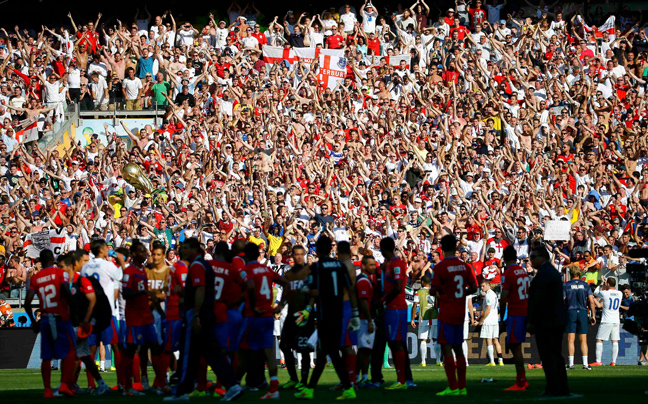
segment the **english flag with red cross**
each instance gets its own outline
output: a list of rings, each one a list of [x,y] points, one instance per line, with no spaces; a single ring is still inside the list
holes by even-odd
[[[592,32],[596,38],[602,38],[603,32],[607,32],[610,40],[614,40],[616,36],[615,33],[615,24],[616,20],[614,15],[610,16],[600,27],[593,26],[589,26],[580,15],[577,15],[575,21],[582,24],[585,32]]]
[[[295,50],[291,48],[278,47],[270,46],[263,46],[263,59],[266,65],[271,65],[279,63],[285,61],[288,63],[290,68],[297,62],[298,58],[299,57],[295,54]]]
[[[340,57],[344,57],[344,49],[334,49],[312,48],[295,48],[294,50],[299,60],[303,60],[305,65],[310,65],[313,61],[317,61],[320,55],[328,55]]]
[[[396,67],[400,67],[401,61],[405,60],[407,69],[410,69],[411,61],[411,55],[409,54],[400,54],[402,55],[385,56],[386,62],[390,65]]]
[[[328,55],[319,55],[319,64],[317,76],[320,85],[322,89],[331,88],[329,89],[334,90],[338,84],[342,82],[346,76],[347,72],[347,60],[343,57]]]
[[[20,143],[34,141],[38,140],[38,130],[37,126],[38,122],[35,118],[31,123],[29,118],[25,120],[21,121],[19,125],[22,129],[16,130],[16,140]]]

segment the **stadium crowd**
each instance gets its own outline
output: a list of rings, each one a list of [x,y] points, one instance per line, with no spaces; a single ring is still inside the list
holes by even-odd
[[[387,265],[380,240],[393,238],[396,256],[407,263],[406,285],[414,292],[428,283],[442,257],[441,238],[456,235],[458,255],[498,296],[502,288],[505,247],[513,246],[521,267],[534,274],[530,253],[533,242],[543,242],[566,283],[576,274],[592,287],[613,283],[624,289],[628,282],[627,265],[640,262],[626,255],[630,248],[648,243],[647,131],[648,41],[638,13],[593,14],[574,7],[535,5],[530,13],[499,0],[459,2],[453,8],[438,11],[421,1],[380,11],[370,3],[342,5],[319,14],[288,11],[284,16],[264,16],[255,5],[233,2],[219,21],[211,13],[204,29],[176,20],[171,10],[154,16],[140,9],[131,20],[81,21],[69,14],[69,26],[0,30],[0,132],[1,240],[0,296],[23,299],[28,281],[43,269],[34,250],[36,233],[51,232],[46,244],[58,246],[57,255],[90,248],[94,239],[105,239],[110,252],[142,244],[148,252],[161,242],[166,266],[178,263],[180,243],[195,238],[202,244],[207,261],[216,258],[219,242],[245,241],[259,246],[259,261],[283,276],[294,263],[293,247],[305,246],[305,263],[315,263],[318,239],[331,238],[334,257],[338,243],[350,242],[350,259],[359,269],[364,256],[372,256],[379,265]],[[51,131],[74,102],[83,110],[164,109],[161,127],[145,126],[135,134],[123,123],[124,138],[106,125],[106,143],[97,134],[86,144],[52,144],[42,149],[36,140]],[[298,58],[264,59],[264,47],[299,48],[341,49],[346,59],[346,77],[333,88],[320,86],[318,59],[309,64]],[[568,241],[543,240],[547,221],[569,221]],[[122,168],[129,162],[138,165],[155,193],[126,179]]]

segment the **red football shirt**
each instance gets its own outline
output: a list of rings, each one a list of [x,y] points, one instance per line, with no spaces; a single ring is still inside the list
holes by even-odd
[[[215,323],[227,322],[227,306],[225,298],[227,290],[231,287],[235,280],[233,278],[234,276],[232,264],[225,261],[217,260],[210,260],[209,262],[212,266],[215,275],[214,284],[214,295],[215,301],[214,305]]]
[[[137,296],[126,300],[125,311],[126,323],[128,327],[143,326],[151,324],[154,320],[149,304],[149,298],[147,294],[141,294]],[[130,264],[124,271],[122,282],[122,286],[123,290],[129,290],[137,292],[148,291],[148,279],[145,270],[134,265]]]
[[[229,307],[234,303],[240,300],[246,287],[246,283],[247,279],[245,271],[245,264],[242,258],[236,256],[230,266],[230,281],[223,292],[223,302]]]
[[[495,272],[495,276],[491,279],[490,278],[490,283],[493,285],[500,284],[501,282],[501,274],[499,270],[495,270],[493,271],[493,266],[499,268],[500,264],[500,259],[496,258],[486,260],[484,266],[486,267],[490,267],[488,271],[494,272]]]
[[[389,294],[392,289],[396,287],[396,281],[402,280],[402,289],[394,299],[387,303],[386,309],[407,309],[408,307],[405,296],[407,265],[405,261],[400,258],[396,257],[387,264],[384,275],[384,291],[385,295]]]
[[[70,321],[70,316],[68,303],[61,294],[61,284],[65,284],[69,283],[69,274],[60,268],[50,267],[42,270],[35,275],[30,280],[29,290],[37,294],[39,298],[41,312],[44,314],[51,314],[60,316],[60,321]]]
[[[344,41],[343,37],[339,35],[331,35],[333,36],[329,36],[326,40],[326,44],[327,44],[329,49],[337,49],[341,48]]]
[[[246,292],[245,317],[269,317],[273,316],[272,308],[273,298],[273,291],[272,287],[275,280],[280,279],[280,275],[264,265],[254,261],[245,266],[245,273],[248,279],[252,279],[255,284],[255,307],[265,310],[263,314],[257,314],[249,299],[249,294]]]
[[[527,316],[528,296],[528,291],[531,281],[529,276],[527,270],[518,265],[512,265],[505,269],[504,275],[503,290],[508,290],[508,314],[518,316]]]
[[[81,277],[81,292],[82,292],[87,295],[87,294],[94,293],[94,288],[93,290],[92,284],[88,278],[84,276],[85,277]],[[77,272],[76,271],[73,277],[72,283],[76,283],[81,275]]]
[[[367,276],[358,276],[356,283],[356,291],[358,299],[367,299],[367,303],[371,308],[371,304],[373,295],[373,285],[371,279]],[[361,310],[360,315],[360,319],[367,319],[365,315],[364,315]]]
[[[176,291],[175,293],[175,286],[180,286],[181,289],[184,289],[185,283],[187,277],[188,269],[185,263],[181,261],[177,261],[171,268],[169,274],[168,290],[166,302],[166,317],[168,321],[181,320],[179,305],[180,297]]]
[[[465,287],[469,285],[476,285],[476,280],[470,267],[456,257],[447,257],[434,267],[434,275],[432,279],[431,285],[436,287],[440,295],[439,302],[439,312],[438,319],[449,324],[461,325],[465,322],[466,308],[466,292]]]

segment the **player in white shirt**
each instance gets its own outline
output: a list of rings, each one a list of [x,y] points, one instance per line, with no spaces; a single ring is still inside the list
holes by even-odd
[[[620,318],[619,309],[624,294],[616,289],[616,279],[612,278],[608,278],[603,282],[604,290],[600,286],[594,291],[594,296],[601,299],[600,302],[595,300],[596,305],[600,308],[602,307],[602,315],[601,322],[596,337],[596,362],[589,365],[591,366],[602,366],[603,341],[612,340],[612,360],[609,366],[615,366],[618,354],[618,343],[620,339]]]
[[[111,307],[112,313],[112,320],[110,326],[93,338],[94,334],[88,338],[89,346],[94,347],[98,346],[100,341],[107,347],[111,346],[113,355],[115,355],[115,364],[119,373],[122,369],[121,366],[121,354],[119,350],[119,335],[118,322],[120,313],[116,303],[116,291],[121,283],[123,272],[122,268],[117,266],[109,260],[109,248],[104,239],[91,240],[90,247],[94,258],[82,267],[81,272],[81,276],[91,276],[96,278],[102,287]],[[121,256],[116,257],[121,261]]]
[[[485,339],[487,344],[487,351],[490,363],[485,366],[495,366],[494,355],[495,350],[497,353],[499,366],[503,366],[503,362],[501,346],[499,342],[499,326],[498,299],[496,294],[491,288],[491,283],[487,280],[482,280],[481,285],[481,289],[485,296],[482,311],[482,315],[478,324],[482,326],[480,334],[480,338]]]

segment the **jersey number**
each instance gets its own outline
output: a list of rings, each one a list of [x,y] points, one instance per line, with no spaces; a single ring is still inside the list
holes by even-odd
[[[620,299],[616,298],[617,299],[610,299],[609,301],[609,305],[608,309],[613,310],[618,310],[620,305]]]
[[[52,300],[56,297],[56,289],[54,285],[47,285],[39,289],[40,295],[44,298],[43,304],[43,308],[47,309],[57,307],[58,303]]]
[[[266,297],[266,299],[270,300],[272,294],[271,290],[269,286],[268,278],[264,277],[263,276],[261,286],[259,292],[262,295]]]
[[[215,300],[219,300],[222,293],[223,287],[225,282],[224,279],[223,279],[219,277],[215,277],[214,280]]]
[[[137,283],[138,287],[138,291],[145,291],[146,289],[146,283],[142,281]]]
[[[527,277],[523,278],[518,278],[518,279],[517,283],[519,287],[518,289],[519,299],[522,300],[526,300],[528,297],[528,287],[530,283],[530,279]]]
[[[457,284],[457,290],[455,293],[455,297],[458,298],[462,298],[464,295],[464,279],[462,275],[456,275],[454,279],[454,280]]]

